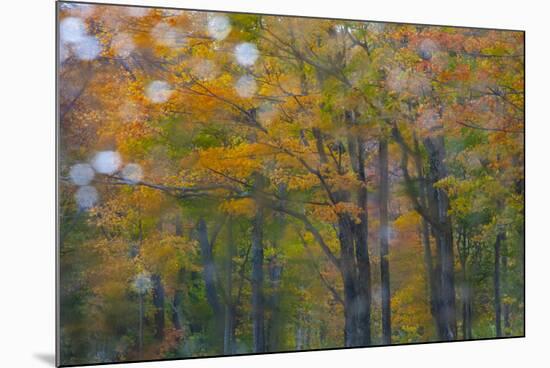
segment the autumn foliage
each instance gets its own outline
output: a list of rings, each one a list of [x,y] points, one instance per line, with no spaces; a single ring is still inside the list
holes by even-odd
[[[285,351],[524,335],[524,37],[523,32],[480,29],[80,4],[58,3],[59,174],[60,340],[61,363],[72,364]]]

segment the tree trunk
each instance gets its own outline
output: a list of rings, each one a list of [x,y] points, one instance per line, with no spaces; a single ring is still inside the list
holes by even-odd
[[[430,231],[431,233],[429,222],[424,218],[422,218],[421,225],[421,229],[423,248],[426,277],[426,282],[428,289],[428,297],[430,308],[430,312],[434,321],[439,338],[442,334],[439,332],[442,330],[440,321],[439,312],[440,291],[439,290],[438,275],[434,266],[430,237]],[[419,143],[415,135],[414,140],[414,148],[415,152],[414,157],[414,161],[416,168],[418,179],[420,192],[419,193],[419,203],[424,208],[428,208],[428,190],[421,157]]]
[[[206,297],[209,304],[212,309],[214,322],[215,344],[221,352],[223,350],[223,321],[223,312],[224,312],[219,299],[216,271],[212,253],[212,245],[208,238],[207,225],[204,219],[201,218],[198,222],[196,228],[197,237],[199,242],[203,267],[203,280],[205,284]]]
[[[370,345],[371,341],[370,321],[371,317],[371,288],[370,263],[367,246],[367,242],[366,215],[361,214],[360,216],[361,224],[354,224],[355,232],[355,251],[357,270],[356,288],[357,294],[356,299],[353,305],[357,316],[357,327],[356,346],[366,346]]]
[[[368,252],[368,222],[367,201],[368,197],[365,164],[366,146],[363,138],[348,135],[348,151],[352,169],[361,183],[357,191],[357,205],[361,211],[359,215],[359,223],[355,223],[353,219],[347,214],[341,215],[344,233],[350,231],[349,240],[344,237],[346,243],[341,244],[341,247],[350,247],[349,254],[345,255],[350,257],[349,263],[351,267],[350,279],[354,286],[347,291],[353,293],[347,297],[353,298],[349,303],[350,312],[353,316],[349,322],[356,324],[351,338],[353,346],[366,346],[371,344],[371,289],[370,260]],[[345,116],[351,125],[356,123],[356,115],[355,111],[348,111]],[[343,201],[349,200],[351,196],[347,193],[341,197]]]
[[[501,285],[504,291],[502,294],[506,297],[507,293],[508,285],[508,260],[507,247],[505,241],[502,245],[501,254],[502,270]],[[503,333],[505,336],[509,335],[510,330],[511,326],[510,315],[511,311],[510,310],[510,305],[506,300],[503,304],[503,309],[504,329]]]
[[[494,250],[494,273],[493,277],[494,285],[494,303],[495,319],[496,337],[502,337],[501,306],[501,294],[500,271],[501,248],[504,238],[504,234],[502,230],[499,230],[496,238]]]
[[[175,291],[172,302],[172,312],[171,316],[173,325],[176,330],[183,330],[183,318],[181,310],[182,308],[184,293],[182,288],[178,285],[178,289]],[[178,276],[178,284],[180,284],[183,279],[183,270],[180,270]]]
[[[438,261],[436,267],[436,273],[439,273],[437,282],[440,284],[439,289],[440,292],[438,306],[439,324],[439,336],[441,340],[447,341],[456,339],[456,303],[454,273],[454,260],[452,226],[451,220],[448,214],[449,208],[449,200],[445,191],[439,188],[435,187],[435,184],[447,176],[447,169],[444,162],[445,156],[444,138],[441,136],[431,138],[427,138],[424,142],[429,155],[429,187],[428,191],[429,197],[428,203],[432,217],[436,223],[432,226],[432,230],[436,243]]]
[[[141,360],[143,357],[143,330],[144,314],[144,310],[143,293],[140,293],[139,296],[139,328],[138,326],[139,332],[138,340],[139,350],[139,356]]]
[[[155,338],[160,341],[164,339],[165,316],[164,301],[164,289],[161,278],[158,274],[152,275],[153,291],[153,302],[155,309],[154,317],[155,325]]]
[[[467,233],[466,229],[463,229],[457,245],[461,267],[461,291],[462,313],[462,333],[464,341],[472,338],[472,328],[471,324],[472,316],[472,292],[468,270],[469,248]]]
[[[252,313],[253,335],[253,352],[258,353],[265,352],[265,339],[264,316],[264,306],[263,283],[264,276],[263,273],[264,251],[263,246],[263,210],[259,207],[252,223]]]
[[[282,213],[274,214],[276,227],[271,243],[275,254],[268,260],[269,278],[271,293],[269,300],[269,307],[271,314],[268,324],[267,333],[268,331],[268,341],[266,341],[266,349],[271,352],[275,351],[279,351],[283,349],[282,345],[284,324],[282,320],[281,299],[280,285],[282,276],[283,268],[281,261],[278,256],[279,240],[282,238],[285,227],[285,219]],[[278,190],[278,194],[280,198],[284,198],[286,194],[286,189],[281,185]]]
[[[382,324],[382,343],[386,345],[391,344],[391,302],[389,262],[388,258],[389,252],[389,233],[388,212],[389,190],[388,167],[388,144],[385,139],[381,139],[379,143],[379,173],[380,177],[379,190],[380,224],[380,264],[381,280]]]
[[[439,291],[436,273],[434,268],[430,237],[430,228],[428,222],[422,218],[421,228],[424,258],[424,263],[426,275],[426,281],[428,292],[427,291],[430,308],[430,312],[439,335],[440,328],[439,315],[439,306],[438,301],[440,300]]]
[[[424,176],[418,140],[414,135],[414,150],[410,149],[395,125],[392,130],[393,136],[402,149],[401,167],[406,181],[408,194],[412,200],[416,210],[422,217],[423,223],[424,258],[426,266],[430,291],[430,308],[436,324],[438,339],[442,341],[452,340],[456,338],[456,301],[454,279],[454,265],[452,227],[451,219],[448,214],[449,202],[446,192],[436,187],[436,183],[447,176],[447,169],[444,162],[445,156],[444,140],[442,136],[429,137],[424,139],[424,143],[428,156],[428,170]],[[415,182],[410,176],[408,169],[408,158],[409,152],[413,152],[420,185],[420,194],[415,191]],[[435,257],[432,258],[429,230],[435,241]]]
[[[184,296],[184,291],[183,287],[185,279],[185,270],[182,268],[178,271],[176,288],[174,294],[172,302],[172,323],[175,329],[179,331],[183,330],[183,322],[182,307]],[[181,219],[178,214],[175,221],[175,235],[179,237],[183,236],[183,228]]]
[[[344,287],[344,314],[345,320],[344,333],[345,347],[351,347],[358,346],[357,327],[358,327],[357,314],[358,305],[357,294],[357,282],[356,267],[354,258],[354,254],[351,221],[348,216],[342,215],[339,219],[339,236],[341,260],[341,270]]]
[[[233,227],[232,220],[230,217],[227,226],[227,241],[226,270],[225,269],[226,277],[225,291],[227,299],[225,303],[224,322],[224,354],[226,355],[234,353],[234,335],[235,331],[234,326],[235,314],[234,316],[233,293],[233,281],[232,277],[233,273],[233,258],[235,254],[235,245],[233,235]]]

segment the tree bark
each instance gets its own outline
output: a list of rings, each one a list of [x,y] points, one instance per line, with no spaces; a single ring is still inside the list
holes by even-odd
[[[380,233],[380,259],[382,316],[381,320],[382,326],[382,343],[386,345],[391,344],[391,302],[389,262],[388,258],[389,254],[389,228],[388,213],[389,191],[388,164],[388,143],[386,139],[379,140],[379,174],[380,178],[379,187]]]
[[[264,300],[263,289],[263,282],[264,278],[263,271],[264,254],[263,243],[263,209],[259,208],[252,222],[252,313],[253,335],[253,352],[258,353],[265,352]]]
[[[175,329],[179,331],[183,330],[183,324],[182,307],[184,296],[184,290],[183,288],[185,276],[185,271],[182,267],[178,272],[177,279],[177,283],[172,302],[172,312],[171,316],[173,325]],[[180,237],[183,236],[183,228],[181,219],[178,214],[175,221],[175,235]]]
[[[182,268],[178,273],[178,287],[175,292],[173,297],[172,304],[172,312],[171,316],[173,325],[176,330],[183,330],[183,317],[181,312],[184,296],[184,292],[181,286],[180,286],[183,282],[184,276],[184,272]]]
[[[368,197],[365,167],[365,161],[366,149],[364,139],[349,134],[347,138],[348,153],[352,169],[360,183],[356,193],[356,202],[360,211],[358,224],[348,213],[339,214],[339,233],[341,253],[341,270],[344,282],[345,332],[345,346],[366,346],[371,344],[371,289],[370,260],[368,250],[368,222],[367,201]],[[357,114],[353,111],[346,111],[345,116],[347,122],[351,126],[356,124]],[[341,191],[336,197],[340,202],[350,201],[352,195],[347,191]]]
[[[438,331],[441,331],[439,313],[439,307],[440,293],[439,289],[438,276],[434,267],[434,262],[432,252],[430,236],[431,232],[429,222],[423,217],[421,221],[421,229],[426,277],[426,281],[428,289],[428,298],[430,307],[430,311],[438,332],[438,336],[442,336]],[[428,194],[427,183],[424,172],[420,150],[419,143],[415,135],[414,138],[414,161],[417,173],[419,185],[419,203],[422,208],[428,208]]]
[[[164,339],[165,316],[164,301],[165,294],[164,289],[160,275],[155,274],[151,277],[153,285],[153,302],[155,309],[154,317],[155,325],[155,338],[160,341]]]
[[[469,245],[468,238],[466,229],[463,229],[457,243],[460,264],[461,266],[461,291],[462,313],[462,333],[464,341],[472,338],[472,290],[468,271]]]
[[[357,268],[357,288],[358,294],[355,306],[357,310],[357,321],[358,325],[357,332],[357,346],[367,346],[371,344],[371,307],[372,289],[371,280],[370,259],[368,251],[368,234],[367,183],[365,169],[365,161],[366,149],[364,140],[361,138],[357,138],[357,175],[361,183],[357,195],[357,204],[361,211],[359,214],[359,223],[353,223],[355,238],[355,253]]]
[[[505,241],[502,245],[501,254],[502,252],[501,259],[502,264],[501,266],[502,270],[501,283],[502,289],[505,291],[502,293],[505,297],[507,295],[508,281],[508,260],[507,247]],[[504,329],[503,333],[506,337],[509,333],[511,326],[511,319],[510,321],[511,316],[510,305],[508,302],[504,301],[502,308],[503,317],[504,321]]]
[[[403,172],[409,196],[413,202],[415,209],[421,216],[424,222],[423,229],[425,260],[430,288],[430,308],[436,324],[438,339],[442,341],[448,341],[456,338],[456,301],[454,279],[454,263],[451,219],[448,214],[449,202],[446,192],[436,187],[436,183],[447,176],[447,170],[444,162],[445,156],[444,140],[442,136],[429,137],[424,139],[424,143],[428,156],[428,169],[426,175],[422,175],[423,171],[418,141],[414,135],[414,150],[409,147],[400,133],[398,128],[395,124],[391,134],[402,149],[401,167]],[[416,185],[408,170],[408,156],[411,151],[414,155],[420,186],[420,195],[415,189]],[[434,262],[431,261],[430,237],[426,232],[428,227],[435,241],[435,253]]]
[[[223,351],[223,338],[223,309],[219,299],[216,271],[212,251],[212,245],[208,238],[208,233],[206,221],[202,218],[198,222],[196,228],[197,237],[199,242],[203,267],[202,275],[205,286],[207,301],[212,309],[214,322],[215,339],[216,341],[215,345],[218,346],[220,351]]]
[[[454,272],[454,260],[452,226],[451,220],[448,213],[449,209],[449,200],[445,191],[434,185],[447,176],[447,169],[444,162],[445,156],[444,138],[440,135],[432,138],[426,138],[424,143],[428,153],[429,161],[429,188],[428,192],[429,196],[428,204],[430,208],[430,212],[436,226],[432,226],[432,230],[436,243],[438,261],[436,267],[436,273],[439,273],[440,295],[438,306],[439,324],[439,336],[441,340],[447,341],[456,339],[457,334],[456,315],[456,302]]]
[[[342,215],[339,219],[339,236],[341,259],[341,270],[344,287],[344,314],[345,320],[344,333],[345,347],[351,347],[358,346],[357,327],[358,327],[357,314],[358,305],[357,294],[358,294],[356,282],[357,279],[352,236],[351,221],[348,216]]]
[[[283,348],[281,344],[282,340],[284,325],[282,321],[281,298],[280,284],[282,279],[283,267],[277,253],[279,248],[279,240],[283,235],[285,227],[285,219],[283,213],[274,213],[276,228],[271,243],[275,253],[268,261],[269,279],[271,294],[268,302],[270,311],[270,316],[267,330],[268,334],[268,338],[266,342],[266,349],[269,351],[279,351]],[[286,197],[286,189],[282,184],[278,189],[280,199]]]
[[[235,330],[234,326],[235,322],[235,317],[233,299],[233,260],[236,250],[233,234],[233,225],[232,220],[230,217],[227,226],[227,243],[226,268],[225,272],[226,276],[225,292],[226,296],[224,316],[224,354],[234,354],[234,348]]]
[[[496,337],[500,337],[503,336],[502,331],[501,302],[501,292],[500,271],[501,249],[502,243],[504,239],[504,234],[502,230],[499,230],[497,234],[494,249],[494,269],[493,273],[494,289],[494,304]]]

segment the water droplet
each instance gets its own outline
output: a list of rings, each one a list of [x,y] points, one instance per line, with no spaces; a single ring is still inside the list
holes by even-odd
[[[439,49],[437,45],[433,40],[429,39],[424,39],[419,45],[418,49],[418,53],[421,58],[425,60],[430,60],[435,52]]]
[[[144,294],[152,288],[152,284],[151,279],[148,273],[144,272],[142,272],[135,277],[133,285],[136,291],[141,294]]]
[[[230,21],[228,17],[224,15],[215,15],[209,17],[208,22],[208,32],[210,36],[219,41],[223,40],[228,36],[231,31],[231,25]]]
[[[140,182],[142,180],[143,176],[143,171],[140,165],[138,164],[133,163],[126,165],[123,169],[121,173],[123,178],[128,182],[131,184],[135,184]]]
[[[101,53],[102,49],[101,45],[97,38],[93,36],[85,36],[78,41],[75,45],[74,51],[77,57],[81,60],[87,60],[87,61],[95,59]]]
[[[92,161],[92,165],[95,170],[100,173],[110,175],[116,172],[120,166],[122,162],[121,158],[118,152],[114,151],[102,151],[97,153],[94,157]]]
[[[240,77],[235,85],[235,88],[238,95],[244,98],[248,98],[253,97],[257,90],[257,85],[255,79],[249,75],[245,75]]]
[[[60,22],[60,29],[59,27],[60,35],[60,39],[65,42],[69,42],[71,43],[80,41],[84,37],[86,36],[86,27],[84,23],[80,18],[74,17],[67,17]]]
[[[147,86],[146,91],[146,95],[152,102],[157,103],[163,103],[167,101],[170,97],[172,93],[171,86],[167,82],[163,81],[153,81]]]
[[[235,57],[237,61],[240,65],[247,66],[252,66],[256,61],[259,56],[259,52],[257,48],[254,44],[246,42],[247,43],[242,43],[236,46],[234,52]]]
[[[86,210],[94,207],[98,200],[98,193],[96,189],[92,186],[81,186],[75,194],[75,199],[80,209]]]
[[[71,167],[69,175],[72,181],[75,185],[82,186],[87,185],[94,179],[95,173],[91,165],[84,163],[76,164]]]

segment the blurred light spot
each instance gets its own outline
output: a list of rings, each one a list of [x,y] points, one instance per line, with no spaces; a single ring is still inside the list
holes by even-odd
[[[170,97],[172,93],[171,86],[167,82],[163,81],[157,81],[159,80],[151,82],[146,89],[146,95],[152,102],[157,103],[163,103],[167,101]]]
[[[82,38],[86,37],[86,28],[84,22],[80,18],[74,17],[69,17],[62,20],[60,24],[60,39],[64,42],[69,42],[71,43],[80,41]]]
[[[235,85],[235,88],[238,95],[244,98],[250,98],[256,93],[257,89],[257,85],[255,79],[249,75],[245,75],[240,77]]]
[[[146,272],[142,272],[135,277],[133,285],[135,289],[138,293],[143,294],[147,293],[152,287],[152,284],[150,276]]]
[[[255,62],[259,56],[259,52],[257,48],[254,44],[250,43],[241,43],[235,47],[234,54],[238,63],[244,66],[252,66]]]
[[[425,60],[430,60],[435,52],[439,49],[437,45],[433,40],[429,39],[424,39],[420,44],[418,48],[418,53],[421,58]]]
[[[92,186],[81,186],[75,194],[75,199],[80,209],[86,210],[91,208],[95,206],[98,200],[98,193],[96,189]]]
[[[123,178],[128,182],[131,184],[135,184],[140,182],[142,180],[143,176],[143,171],[140,165],[138,164],[133,163],[126,165],[123,169],[121,173]]]
[[[72,181],[75,185],[82,186],[87,185],[94,179],[95,173],[91,165],[86,163],[76,164],[71,167],[69,175]]]
[[[224,15],[215,15],[208,18],[208,32],[210,36],[219,41],[223,40],[228,36],[231,31],[231,25],[230,21],[228,17]]]
[[[95,170],[100,173],[110,175],[116,172],[119,168],[122,162],[121,158],[118,152],[114,151],[103,151],[96,153],[92,161],[92,165]]]
[[[111,46],[115,51],[116,55],[120,57],[125,58],[129,57],[134,50],[135,46],[132,36],[128,34],[124,33],[120,33],[113,38]]]
[[[102,49],[101,45],[97,38],[93,36],[85,36],[78,41],[75,45],[74,51],[77,57],[81,60],[93,60],[101,53]]]
[[[182,31],[173,27],[166,23],[159,23],[152,29],[151,34],[156,41],[162,45],[174,48],[179,47],[183,47],[187,42],[186,38]]]

